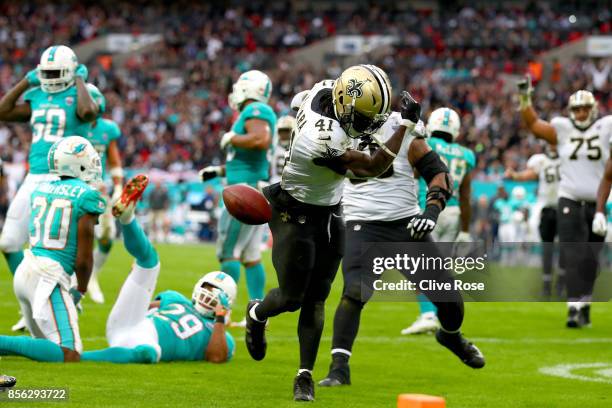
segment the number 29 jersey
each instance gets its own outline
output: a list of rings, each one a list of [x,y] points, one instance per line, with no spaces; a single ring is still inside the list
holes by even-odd
[[[563,197],[578,201],[585,201],[592,202],[596,201],[598,187],[604,172],[605,164],[609,156],[610,146],[612,135],[612,116],[608,115],[597,120],[587,129],[581,130],[576,127],[568,117],[557,117],[552,119],[550,123],[556,129],[558,152],[560,159],[560,170],[559,197]]]
[[[24,95],[24,100],[30,104],[31,110],[30,124],[32,129],[32,141],[29,156],[29,172],[33,174],[45,174],[49,172],[47,156],[51,146],[62,137],[77,135],[87,137],[87,132],[90,124],[79,119],[77,115],[77,89],[75,85],[63,91],[55,93],[47,93],[39,87],[31,88]],[[100,98],[104,98],[100,92],[93,86],[88,85],[87,89],[94,100],[100,107]]]
[[[191,301],[178,292],[168,290],[157,295],[155,299],[160,301],[160,307],[156,312],[148,316],[153,322],[157,331],[159,345],[162,351],[161,361],[197,361],[204,360],[206,350],[213,332],[215,321],[204,317],[196,311]],[[232,357],[235,347],[235,342],[231,335],[225,332],[228,349],[228,360]]]

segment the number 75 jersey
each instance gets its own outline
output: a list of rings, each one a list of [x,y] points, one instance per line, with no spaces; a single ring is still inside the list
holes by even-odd
[[[595,121],[589,128],[582,130],[576,128],[570,119],[565,117],[557,117],[552,119],[550,123],[555,128],[557,136],[557,146],[560,159],[560,170],[559,197],[563,197],[578,201],[582,200],[592,202],[596,201],[597,191],[599,184],[604,172],[605,164],[609,156],[612,133],[612,116],[608,115]]]
[[[29,172],[33,174],[45,174],[49,172],[47,156],[51,146],[62,137],[77,135],[87,137],[87,132],[90,124],[79,119],[77,115],[77,90],[75,85],[63,91],[55,93],[48,93],[37,87],[29,89],[24,95],[24,100],[30,104],[31,110],[30,124],[32,129],[32,141],[28,160],[30,168]],[[102,95],[94,86],[88,85],[87,89],[94,100],[100,105]]]

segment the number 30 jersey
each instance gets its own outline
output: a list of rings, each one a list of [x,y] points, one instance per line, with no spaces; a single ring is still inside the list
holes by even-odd
[[[31,198],[31,212],[29,225],[31,250],[34,255],[52,259],[61,264],[65,272],[69,275],[73,274],[77,252],[78,240],[78,224],[81,217],[85,214],[99,215],[105,212],[106,202],[99,192],[80,179],[71,178],[68,179],[42,183],[33,192]]]
[[[282,173],[281,185],[292,197],[304,203],[321,206],[332,206],[338,204],[342,196],[345,176],[331,169],[324,164],[326,160],[331,160],[345,153],[348,149],[356,147],[357,141],[348,137],[331,112],[333,80],[326,80],[315,84],[302,104],[296,118],[296,125],[290,146],[289,156]]]
[[[51,146],[62,137],[78,135],[86,138],[89,127],[89,123],[81,121],[77,115],[77,90],[75,85],[63,91],[56,93],[48,93],[37,87],[29,89],[24,95],[24,100],[30,103],[31,111],[30,123],[32,130],[32,142],[28,159],[30,167],[29,172],[33,174],[45,174],[49,172],[47,156]],[[100,98],[104,98],[100,92],[93,86],[88,85],[89,93],[100,107]]]
[[[204,317],[195,310],[191,301],[178,292],[169,290],[158,294],[155,299],[160,301],[160,308],[147,318],[152,319],[158,334],[158,341],[162,352],[161,361],[195,361],[204,360],[207,347],[213,332],[215,321]],[[233,356],[235,345],[234,340],[230,334],[225,332],[226,340],[229,351],[228,360]]]
[[[556,129],[558,152],[560,159],[560,172],[559,197],[563,197],[578,201],[582,200],[592,202],[596,201],[598,187],[604,172],[605,164],[609,156],[610,146],[612,135],[612,114],[596,120],[586,131],[576,128],[570,119],[565,117],[557,117],[552,119],[550,123]]]
[[[417,215],[420,211],[417,199],[416,185],[412,167],[408,160],[408,149],[415,137],[413,134],[404,137],[403,141],[397,156],[390,167],[376,178],[346,180],[344,194],[342,201],[344,217],[347,221],[392,221]],[[400,112],[393,112],[376,135],[384,143],[392,136],[400,125],[402,120]],[[364,138],[359,145],[359,149],[372,154],[380,147],[370,138]]]

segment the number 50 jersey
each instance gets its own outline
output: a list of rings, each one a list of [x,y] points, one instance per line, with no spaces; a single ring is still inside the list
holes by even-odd
[[[30,103],[31,111],[30,123],[32,130],[32,141],[28,160],[30,167],[29,172],[33,174],[45,174],[49,172],[47,156],[51,146],[62,137],[78,135],[86,138],[89,127],[89,123],[81,121],[77,115],[77,90],[75,85],[63,91],[55,93],[48,93],[37,87],[29,89],[24,95],[24,100]],[[87,88],[92,98],[100,107],[103,96],[95,86],[88,84]]]
[[[572,200],[592,202],[596,201],[598,187],[604,172],[605,164],[609,156],[610,146],[612,135],[612,116],[608,115],[595,121],[589,128],[583,130],[577,129],[568,117],[557,117],[552,119],[550,123],[555,128],[557,136],[557,147],[560,160],[560,170],[559,197],[564,197]]]

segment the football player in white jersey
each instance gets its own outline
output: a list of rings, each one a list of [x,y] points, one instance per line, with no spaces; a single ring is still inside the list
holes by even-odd
[[[373,287],[374,275],[368,275],[372,282],[364,282],[363,265],[363,244],[375,242],[431,242],[430,234],[437,220],[440,209],[432,198],[436,191],[447,191],[450,198],[451,183],[448,169],[439,156],[428,144],[425,138],[425,130],[421,123],[410,135],[405,137],[396,159],[388,169],[376,178],[347,180],[342,201],[346,227],[345,249],[342,269],[344,285],[343,294],[335,313],[332,346],[332,362],[327,377],[318,383],[322,386],[350,385],[350,371],[348,361],[352,353],[352,347],[358,333],[361,311],[371,295],[363,289]],[[478,349],[462,337],[460,330],[463,319],[463,302],[458,291],[453,297],[456,301],[434,302],[438,307],[443,329],[439,330],[436,337],[440,343],[459,356],[465,364],[477,369],[484,366],[484,358]],[[424,214],[433,211],[433,225],[426,235],[420,235],[410,228],[422,216],[417,197],[417,190],[413,167],[417,169],[427,184],[429,192]],[[392,136],[402,120],[399,112],[393,112],[376,136],[385,141]],[[378,148],[377,143],[370,137],[361,138],[358,150],[369,151],[372,155]],[[450,274],[443,271],[436,280],[451,279]],[[445,205],[448,198],[436,197]],[[408,277],[413,280],[418,275]]]
[[[286,160],[286,155],[289,151],[289,146],[292,132],[295,126],[295,117],[287,115],[279,118],[277,122],[277,143],[274,143],[274,147],[273,158],[271,162],[271,184],[280,182],[282,173]]]
[[[560,160],[555,146],[548,146],[545,153],[534,154],[527,162],[526,169],[518,172],[511,169],[507,170],[505,176],[511,180],[518,181],[538,180],[537,202],[532,208],[530,219],[530,225],[537,224],[541,239],[544,244],[542,248],[543,282],[543,288],[542,293],[543,297],[548,298],[552,295],[553,267],[553,243],[557,234],[557,209]],[[564,279],[564,272],[561,268],[558,273],[556,288],[557,295],[561,296],[565,286]]]
[[[376,177],[388,169],[400,149],[404,136],[412,131],[419,119],[420,105],[406,92],[402,94],[400,123],[392,137],[371,156],[353,148],[358,138],[375,133],[386,121],[390,112],[391,86],[388,77],[380,68],[370,65],[358,65],[346,69],[337,80],[319,82],[309,92],[301,104],[287,162],[280,182],[264,188],[264,193],[272,207],[272,218],[269,223],[273,236],[272,260],[278,277],[279,287],[271,290],[264,299],[249,302],[247,307],[246,346],[252,358],[262,360],[266,353],[265,327],[267,319],[281,313],[301,310],[298,325],[298,336],[300,347],[300,366],[294,381],[294,400],[314,401],[314,386],[312,375],[324,322],[324,305],[342,257],[344,228],[340,209],[345,177]]]
[[[569,117],[555,117],[549,122],[540,119],[532,106],[531,97],[533,90],[530,77],[518,83],[521,115],[529,130],[537,137],[543,139],[552,145],[556,145],[560,160],[560,173],[558,209],[558,226],[562,260],[565,267],[568,299],[568,311],[567,328],[578,328],[590,325],[590,304],[598,267],[598,256],[605,237],[596,233],[592,229],[595,212],[598,185],[604,173],[605,164],[610,156],[610,140],[612,136],[612,116],[598,117],[597,102],[590,91],[580,90],[571,95],[568,103]]]

